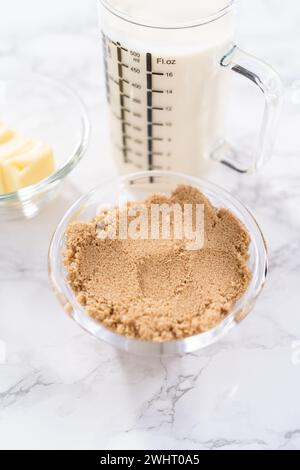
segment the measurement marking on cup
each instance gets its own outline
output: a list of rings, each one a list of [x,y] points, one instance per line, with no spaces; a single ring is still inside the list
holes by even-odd
[[[116,80],[113,76],[109,75],[109,79],[117,85],[119,85],[119,83],[120,81],[126,83],[126,84],[130,84],[130,82],[126,79],[123,78]],[[124,96],[129,97],[128,95],[123,93]]]
[[[130,113],[130,110],[124,106],[124,99],[125,95],[124,90],[124,83],[129,83],[123,76],[123,68],[124,64],[122,59],[122,51],[124,50],[119,42],[114,45],[116,45],[117,49],[118,71],[118,80],[120,100],[121,125],[122,133],[122,140],[123,146],[122,148],[124,163],[128,162],[127,154],[130,150],[127,146],[127,138],[128,138],[126,130],[126,117],[125,112]]]
[[[134,152],[133,151],[133,149],[129,147],[126,146],[126,148],[125,146],[127,152],[130,153]],[[121,151],[123,151],[124,147],[124,146],[120,146],[116,144],[116,147]],[[128,159],[127,162],[128,164]]]
[[[103,47],[104,66],[105,74],[106,92],[107,96],[107,100],[110,105],[110,92],[109,77],[108,66],[107,47],[107,40],[105,35],[104,34],[102,35]]]
[[[109,42],[116,46],[117,46],[120,44],[116,42],[109,38],[106,38],[110,41]],[[121,46],[121,49],[126,52],[128,52],[128,49],[124,48],[126,47]]]
[[[153,124],[152,126],[153,121],[152,98],[153,89],[152,88],[152,54],[147,52],[146,57],[147,81],[147,125],[148,147],[148,170],[152,170],[153,168]],[[153,182],[153,178],[151,178],[149,182]]]
[[[115,119],[115,124],[119,131],[118,143],[114,143],[124,164],[131,163],[138,168],[144,169],[153,170],[169,164],[164,160],[172,154],[169,146],[172,141],[171,136],[163,135],[172,125],[172,95],[174,90],[169,79],[175,73],[167,69],[163,71],[161,66],[162,62],[154,57],[150,52],[146,52],[143,59],[141,53],[122,46],[121,41],[114,41],[103,33],[104,64],[107,98],[111,108],[111,112]],[[149,182],[153,182],[155,178],[149,178]]]
[[[110,74],[108,77],[109,79],[110,80],[116,84],[117,85],[119,85],[119,81],[115,79],[114,80],[114,76],[113,78]]]

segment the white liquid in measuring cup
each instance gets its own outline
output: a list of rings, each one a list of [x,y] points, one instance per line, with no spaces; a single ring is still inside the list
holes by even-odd
[[[102,14],[104,54],[107,95],[110,112],[113,154],[122,173],[139,170],[158,169],[180,171],[197,175],[202,175],[209,166],[209,154],[223,134],[224,114],[228,92],[228,72],[220,66],[221,59],[230,49],[234,32],[234,19],[232,13],[228,13],[214,21],[197,26],[178,29],[170,27],[185,23],[190,23],[214,14],[230,2],[223,0],[188,0],[180,2],[175,0],[116,0],[109,3],[137,23],[162,26],[167,28],[147,27],[124,20],[104,9]]]

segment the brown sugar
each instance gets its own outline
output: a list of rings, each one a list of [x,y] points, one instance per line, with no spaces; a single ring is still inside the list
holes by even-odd
[[[68,276],[68,282],[88,314],[108,328],[120,334],[133,338],[157,342],[179,339],[207,331],[215,326],[225,318],[239,298],[244,294],[251,280],[251,274],[247,265],[250,237],[245,227],[229,210],[215,208],[201,192],[191,186],[180,186],[169,196],[154,194],[143,201],[129,204],[122,209],[127,211],[131,206],[148,208],[153,204],[178,204],[182,207],[186,204],[202,204],[204,208],[204,243],[202,249],[192,250],[186,249],[186,239],[179,240],[172,237],[168,239],[121,239],[119,230],[115,239],[100,237],[99,231],[111,231],[113,219],[111,209],[104,210],[96,217],[88,222],[71,222],[66,233],[65,265]],[[120,208],[116,215],[120,218]]]

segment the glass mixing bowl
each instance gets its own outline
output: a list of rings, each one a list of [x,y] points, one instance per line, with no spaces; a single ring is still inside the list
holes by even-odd
[[[90,130],[90,125],[85,108],[78,95],[61,83],[51,78],[35,74],[24,74],[20,75],[8,74],[6,78],[1,72],[0,81],[0,120],[17,132],[25,136],[39,140],[42,140],[53,148],[56,170],[53,174],[37,183],[14,192],[0,195],[0,221],[9,220],[22,217],[29,218],[33,217],[46,202],[53,198],[60,183],[80,161],[87,147]]]
[[[231,195],[216,185],[203,180],[182,174],[158,171],[130,174],[103,184],[78,200],[67,212],[58,226],[51,242],[49,253],[49,274],[51,283],[58,298],[67,313],[83,328],[97,338],[103,340],[116,347],[132,353],[150,355],[171,355],[188,353],[202,348],[215,342],[236,325],[243,320],[253,307],[263,287],[267,272],[267,258],[266,245],[260,229],[256,221],[247,208]],[[171,193],[180,184],[192,185],[202,191],[216,207],[223,207],[229,209],[246,227],[249,232],[251,239],[249,254],[249,267],[252,273],[252,280],[246,292],[225,319],[214,328],[204,333],[182,339],[160,343],[143,341],[122,336],[108,329],[87,315],[84,308],[80,305],[68,284],[63,261],[63,254],[65,247],[65,234],[68,224],[73,221],[87,221],[97,215],[101,206],[117,205],[129,201],[139,200],[155,192]]]

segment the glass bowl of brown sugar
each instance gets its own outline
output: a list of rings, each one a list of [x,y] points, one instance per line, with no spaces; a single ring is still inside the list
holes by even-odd
[[[243,320],[253,308],[265,282],[267,271],[267,250],[263,235],[254,217],[245,206],[229,193],[212,183],[185,174],[157,171],[148,171],[123,176],[107,182],[80,198],[67,212],[59,224],[52,239],[49,252],[49,276],[54,292],[68,315],[85,330],[97,338],[128,352],[144,355],[180,355],[201,349],[217,341]]]

